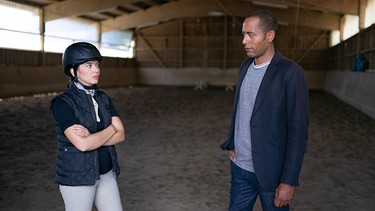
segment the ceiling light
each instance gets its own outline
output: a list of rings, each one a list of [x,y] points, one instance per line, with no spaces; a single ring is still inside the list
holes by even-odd
[[[272,7],[274,8],[287,9],[288,7],[288,5],[282,4],[273,3],[269,2],[257,1],[253,1],[251,2],[255,5],[262,6]]]
[[[208,11],[208,16],[218,16],[216,17],[220,16],[224,16],[225,14],[221,12],[215,11],[210,11],[209,13]]]
[[[290,24],[287,22],[282,21],[278,21],[278,25],[287,26]]]

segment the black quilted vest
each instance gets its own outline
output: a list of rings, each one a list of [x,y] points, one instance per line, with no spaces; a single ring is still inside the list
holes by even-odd
[[[56,127],[58,144],[56,166],[56,173],[55,180],[58,184],[71,186],[94,185],[96,180],[100,179],[99,170],[99,157],[98,150],[83,152],[77,149],[67,138],[64,134],[64,131],[61,131],[56,122]],[[77,117],[80,124],[84,126],[92,133],[97,132],[97,125],[94,107],[91,96],[87,94],[82,90],[78,89],[72,82],[68,89],[51,101],[51,111],[53,108],[53,104],[57,98],[61,98],[69,104],[73,108],[75,117]],[[99,106],[99,111],[101,115],[101,119],[106,127],[111,123],[111,114],[109,110],[109,98],[104,92],[98,91],[95,94],[95,98]],[[112,160],[113,168],[113,174],[117,177],[120,173],[115,146],[107,146]]]

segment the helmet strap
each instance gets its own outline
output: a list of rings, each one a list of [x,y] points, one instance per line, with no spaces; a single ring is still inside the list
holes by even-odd
[[[74,82],[78,82],[77,69],[78,71],[79,64],[77,64],[73,66],[73,69],[74,75],[72,79]]]

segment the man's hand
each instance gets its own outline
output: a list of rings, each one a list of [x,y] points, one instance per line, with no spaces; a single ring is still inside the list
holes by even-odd
[[[230,149],[229,154],[233,162],[236,162],[236,155],[235,150],[231,150]]]
[[[294,187],[284,183],[281,183],[276,189],[274,203],[276,207],[281,207],[286,206],[291,204],[293,200],[295,191]]]

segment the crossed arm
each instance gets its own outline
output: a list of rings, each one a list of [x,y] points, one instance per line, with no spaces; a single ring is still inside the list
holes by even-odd
[[[121,142],[125,141],[125,130],[121,120],[116,116],[112,116],[112,123],[108,127],[101,131],[96,133],[91,134],[84,126],[77,124],[71,126],[66,129],[64,133],[74,146],[81,151],[88,151],[96,149],[102,146],[114,145]]]

